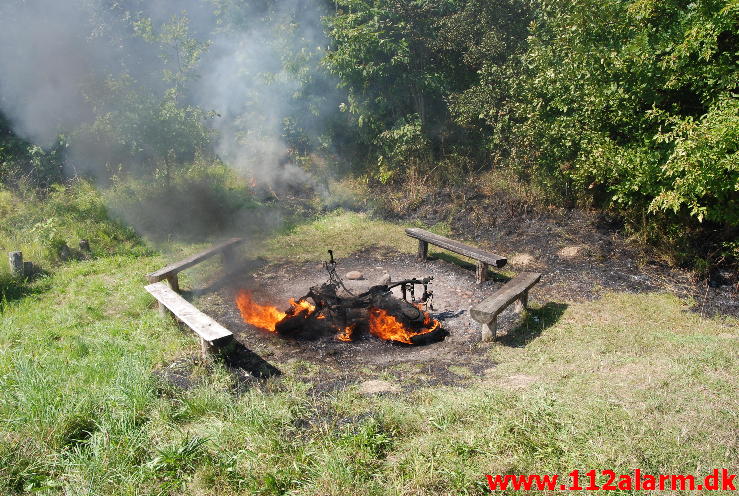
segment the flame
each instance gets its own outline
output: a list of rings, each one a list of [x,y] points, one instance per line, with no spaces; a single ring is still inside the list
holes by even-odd
[[[273,306],[256,304],[253,299],[251,291],[241,290],[236,297],[236,303],[245,322],[271,332],[276,332],[276,326],[283,320],[288,317],[302,315],[306,318],[312,314],[315,310],[315,306],[305,300],[297,301],[290,299],[291,308],[287,312],[283,312]],[[325,318],[322,314],[317,318]]]
[[[306,317],[313,313],[316,307],[310,303],[306,300],[296,301],[293,297],[289,301],[292,308],[288,313],[289,315],[294,316],[299,314],[304,313]],[[324,316],[319,316],[319,318],[324,318]]]
[[[277,325],[285,319],[300,316],[307,318],[313,315],[316,310],[316,306],[305,300],[290,299],[290,309],[286,312],[280,311],[277,307],[269,305],[261,305],[255,302],[251,291],[243,290],[237,294],[236,303],[242,317],[245,322],[270,332],[276,332]],[[423,328],[418,331],[405,326],[385,310],[378,308],[369,308],[369,328],[371,334],[384,340],[413,344],[412,337],[429,333],[435,331],[441,324],[422,309],[422,305],[417,305],[424,315]],[[355,323],[343,328],[338,328],[336,338],[342,342],[352,342],[358,324]],[[320,314],[316,318],[324,320],[327,316]]]
[[[353,334],[356,327],[356,323],[346,327],[336,336],[338,340],[345,342],[351,342],[353,339]]]
[[[406,327],[394,317],[385,310],[378,308],[371,308],[369,311],[369,321],[370,333],[384,340],[395,341],[409,344],[413,344],[411,337],[429,333],[436,330],[441,325],[438,321],[432,318],[428,313],[424,312],[425,317],[423,325],[428,328],[419,331],[415,331]]]

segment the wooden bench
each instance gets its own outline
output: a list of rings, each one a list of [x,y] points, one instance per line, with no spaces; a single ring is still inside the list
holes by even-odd
[[[528,293],[531,288],[541,280],[541,273],[526,272],[518,275],[507,283],[493,295],[474,306],[470,310],[470,314],[474,320],[482,324],[481,333],[481,337],[482,341],[491,341],[495,339],[497,331],[497,316],[507,307],[513,302],[517,300],[517,306],[516,310],[520,312],[527,309],[528,305]]]
[[[201,342],[201,348],[204,358],[210,353],[216,343],[226,342],[233,336],[232,332],[223,327],[210,317],[203,313],[163,282],[157,282],[144,287],[159,303],[161,308],[165,308],[197,334]]]
[[[425,261],[428,255],[428,245],[429,243],[453,252],[473,259],[477,261],[476,279],[478,283],[484,282],[487,278],[487,274],[488,264],[493,265],[498,268],[505,266],[507,262],[506,258],[485,251],[445,237],[417,228],[408,228],[405,231],[408,236],[419,240],[418,253],[418,260]]]
[[[241,238],[233,238],[228,240],[178,262],[169,265],[146,276],[149,283],[155,283],[160,281],[167,280],[174,291],[178,293],[180,292],[178,277],[178,273],[207,259],[221,253],[224,266],[229,267],[234,262],[234,248],[245,241]]]

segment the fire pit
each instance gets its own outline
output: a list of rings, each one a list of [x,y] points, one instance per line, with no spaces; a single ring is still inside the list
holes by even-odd
[[[310,380],[317,391],[330,391],[366,380],[397,380],[407,385],[455,384],[483,374],[495,364],[480,343],[479,324],[472,320],[466,308],[488,296],[500,283],[492,280],[477,286],[468,269],[439,258],[419,263],[415,255],[381,247],[368,247],[341,259],[342,271],[363,273],[360,279],[338,277],[333,259],[321,264],[307,261],[285,261],[266,263],[262,260],[237,257],[232,248],[243,240],[233,239],[177,262],[149,275],[150,284],[146,288],[157,300],[161,310],[171,312],[201,338],[203,355],[215,355],[226,363],[235,374],[249,384],[249,377],[272,377],[283,372]],[[177,277],[179,272],[217,255],[223,255],[224,271],[206,272],[206,279],[199,281],[197,289],[181,291]],[[507,312],[498,316],[505,323],[513,323],[514,315]],[[388,282],[390,273],[396,282]]]
[[[327,282],[310,288],[307,294],[296,300],[291,298],[287,310],[281,311],[276,306],[257,303],[251,291],[242,290],[237,293],[236,304],[244,321],[251,325],[286,338],[311,340],[329,337],[347,343],[367,339],[378,339],[405,345],[418,345],[441,341],[448,334],[442,327],[439,321],[431,317],[428,310],[432,309],[433,292],[428,289],[434,277],[404,279],[393,283],[375,285],[360,294],[353,294],[344,284],[337,272],[333,252],[328,250],[330,260],[322,264],[328,275]],[[393,296],[392,288],[401,288],[401,298]],[[417,286],[423,290],[420,297],[416,299]]]

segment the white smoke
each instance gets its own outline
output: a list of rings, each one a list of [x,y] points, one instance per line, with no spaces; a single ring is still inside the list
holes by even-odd
[[[151,44],[131,35],[132,21],[138,17],[150,17],[155,29],[174,15],[186,15],[190,21],[191,36],[212,43],[202,59],[198,78],[190,82],[185,95],[189,102],[218,115],[209,122],[218,133],[213,150],[240,174],[273,184],[307,180],[305,173],[286,159],[290,155],[285,134],[287,116],[303,111],[294,105],[296,95],[300,95],[306,82],[304,75],[286,69],[290,58],[326,46],[318,1],[276,0],[270,9],[250,7],[248,2],[236,3],[208,0],[127,0],[3,0],[0,10],[0,110],[9,119],[18,135],[45,148],[53,144],[59,134],[74,135],[74,131],[90,124],[103,113],[100,106],[113,81],[125,74],[138,89],[160,92],[162,63]],[[72,137],[67,155],[77,168],[104,177],[118,153],[107,142]],[[228,7],[240,21],[223,24],[224,10]],[[322,110],[337,107],[324,101]],[[214,7],[220,7],[221,18],[214,14]],[[319,133],[317,129],[302,129],[308,133]],[[303,115],[308,122],[313,115]]]

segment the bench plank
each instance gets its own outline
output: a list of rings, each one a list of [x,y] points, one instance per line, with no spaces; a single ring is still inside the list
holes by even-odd
[[[173,290],[165,282],[158,282],[145,286],[145,289],[176,316],[180,320],[201,337],[201,339],[210,343],[233,335],[232,332],[226,329],[183,298]]]
[[[147,280],[151,283],[159,282],[201,262],[206,259],[219,253],[224,252],[228,253],[228,250],[245,241],[241,238],[232,238],[228,240],[182,260],[171,264],[165,267],[147,275]]]
[[[404,230],[408,236],[415,238],[421,241],[427,242],[458,254],[486,263],[494,265],[499,268],[505,266],[507,262],[506,258],[465,244],[418,228],[408,228]]]
[[[484,324],[488,324],[494,320],[498,314],[514,301],[520,298],[533,286],[541,280],[541,273],[525,272],[520,274],[504,285],[501,289],[491,296],[470,309],[470,314],[475,321]]]

